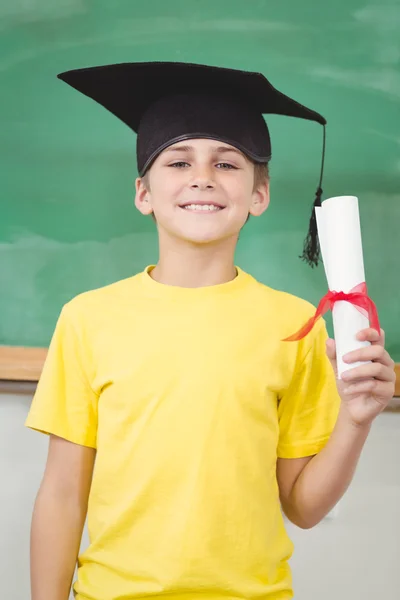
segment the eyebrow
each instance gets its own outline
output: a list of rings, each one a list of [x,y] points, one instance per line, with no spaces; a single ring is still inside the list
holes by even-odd
[[[213,150],[214,153],[224,154],[229,153],[235,153],[244,158],[244,154],[239,150],[234,147],[230,148],[223,146],[221,146],[214,149]],[[177,146],[172,146],[165,151],[167,152],[189,152],[194,150],[193,146],[183,145]]]

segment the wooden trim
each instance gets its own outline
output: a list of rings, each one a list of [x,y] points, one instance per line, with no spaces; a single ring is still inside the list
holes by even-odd
[[[0,380],[21,382],[25,381],[38,382],[47,353],[47,349],[43,348],[32,348],[16,347],[0,346]],[[400,362],[395,367],[397,378],[395,392],[395,397],[400,397]]]
[[[47,349],[43,348],[11,347],[5,346],[0,346],[0,380],[23,381],[29,381],[38,382],[47,354]]]

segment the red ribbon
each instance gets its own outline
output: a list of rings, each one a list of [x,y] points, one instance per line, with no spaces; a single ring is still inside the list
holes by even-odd
[[[335,302],[344,301],[351,303],[363,314],[369,318],[370,326],[376,330],[380,335],[380,325],[376,306],[368,295],[366,282],[364,282],[354,287],[349,293],[330,291],[322,298],[313,317],[309,319],[305,325],[296,333],[281,341],[298,341],[306,336],[312,329],[319,318],[325,314],[328,310],[332,310]]]

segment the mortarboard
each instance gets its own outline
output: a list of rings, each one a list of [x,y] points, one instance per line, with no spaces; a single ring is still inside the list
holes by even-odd
[[[314,208],[321,205],[323,171],[325,154],[326,120],[322,115],[308,108],[279,91],[260,73],[187,63],[161,62],[124,63],[77,69],[58,74],[58,78],[103,106],[137,133],[137,163],[139,175],[143,176],[160,153],[169,146],[185,139],[202,138],[216,139],[237,147],[256,163],[267,163],[271,158],[271,140],[263,114],[277,114],[314,121],[323,126],[323,148],[320,178],[301,258],[312,266],[317,266],[320,254]]]

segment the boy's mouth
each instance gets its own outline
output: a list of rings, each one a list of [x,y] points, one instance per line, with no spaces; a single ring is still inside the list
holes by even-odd
[[[223,206],[213,203],[187,203],[189,204],[180,205],[180,209],[181,208],[188,211],[195,212],[208,213],[215,212],[223,210]]]

